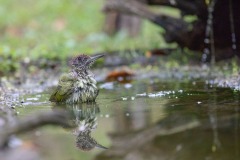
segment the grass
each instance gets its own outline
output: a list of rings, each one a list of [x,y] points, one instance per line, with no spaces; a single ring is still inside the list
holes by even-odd
[[[67,57],[71,57],[77,54],[82,53],[88,54],[97,53],[108,51],[130,49],[143,49],[163,47],[167,45],[162,38],[159,33],[163,31],[162,29],[144,20],[142,26],[141,34],[134,38],[129,38],[126,33],[121,32],[111,37],[105,34],[102,30],[104,23],[104,15],[101,10],[104,4],[105,0],[98,0],[97,4],[95,0],[90,0],[86,1],[82,0],[74,0],[70,1],[66,0],[43,0],[39,1],[29,0],[0,0],[1,5],[0,9],[0,74],[8,73],[17,70],[21,64],[17,63],[21,61],[37,60],[41,58],[64,61]]]
[[[93,32],[100,32],[102,23],[103,15],[99,14],[101,6],[95,4],[93,0],[88,2],[74,0],[70,2],[66,0],[62,1],[58,0],[47,1],[47,0],[36,1],[30,0],[24,0],[16,1],[18,0],[2,1],[1,4],[0,12],[2,12],[0,19],[1,37],[1,43],[0,50],[2,55],[11,55],[15,57],[21,56],[33,58],[37,58],[40,56],[52,58],[58,57],[59,58],[65,58],[66,55],[73,54],[73,51],[80,50],[87,48],[92,48],[89,43],[87,46],[85,41],[83,42],[86,36]]]
[[[90,0],[86,1],[82,0],[74,0],[70,1],[66,0],[43,0],[39,1],[29,0],[0,0],[1,5],[0,8],[0,60],[1,61],[0,70],[11,70],[11,68],[16,68],[19,64],[12,64],[12,66],[4,62],[8,60],[12,63],[24,59],[36,60],[40,57],[51,59],[58,59],[62,60],[77,54],[80,53],[85,53],[89,54],[112,50],[121,50],[125,49],[162,47],[166,45],[166,44],[160,34],[155,34],[162,30],[147,21],[144,20],[141,34],[135,38],[130,38],[123,32],[119,33],[112,37],[107,36],[102,30],[104,23],[104,15],[101,10],[105,0],[98,0],[97,4],[95,0]]]
[[[101,10],[104,4],[105,0],[98,0],[97,4],[95,0],[90,0],[86,1],[82,0],[42,0],[38,1],[32,0],[0,0],[0,75],[7,73],[11,73],[19,68],[20,64],[19,61],[37,61],[39,58],[44,59],[56,60],[61,63],[66,62],[66,59],[80,53],[90,54],[108,51],[131,49],[148,49],[170,47],[176,47],[176,44],[167,44],[161,35],[164,31],[163,29],[145,20],[143,20],[141,32],[136,38],[129,38],[125,32],[120,32],[111,37],[107,35],[103,32],[104,20],[104,14]],[[167,7],[161,7],[160,9],[156,7],[151,7],[155,12],[170,15],[175,17],[179,17],[180,13],[178,10]],[[177,61],[188,63],[188,56],[177,53],[173,53],[169,58],[173,57]],[[193,21],[196,17],[191,16],[184,19],[187,21]],[[197,55],[187,51],[193,58]]]

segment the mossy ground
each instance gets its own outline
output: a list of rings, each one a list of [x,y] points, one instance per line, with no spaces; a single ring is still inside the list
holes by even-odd
[[[59,62],[65,61],[67,57],[71,57],[79,53],[92,54],[106,51],[130,49],[140,48],[141,49],[157,48],[167,46],[160,34],[155,34],[163,31],[162,29],[144,20],[141,32],[136,38],[129,38],[126,33],[122,32],[110,37],[103,32],[102,30],[104,23],[104,14],[101,10],[104,4],[105,0],[99,0],[96,4],[96,0],[90,0],[86,1],[80,0],[74,0],[70,1],[66,0],[43,0],[39,1],[27,0],[0,0],[1,5],[0,10],[0,71],[6,73],[13,71],[18,69],[20,61],[35,61],[41,58],[60,61]]]
[[[23,63],[28,64],[26,71],[34,72],[37,68],[44,69],[58,65],[66,66],[68,59],[80,53],[90,54],[114,51],[132,50],[139,49],[145,50],[157,48],[173,47],[177,47],[176,44],[167,44],[164,40],[160,33],[164,33],[164,30],[145,20],[143,22],[140,34],[134,38],[128,37],[126,33],[122,32],[110,37],[103,32],[104,18],[104,14],[101,10],[106,0],[98,0],[98,2],[91,0],[86,1],[82,0],[43,0],[39,1],[29,0],[0,0],[0,76],[6,74],[10,75],[14,72],[19,70],[19,68],[24,69]],[[195,59],[194,64],[200,61],[201,54],[196,54],[184,48],[184,53],[179,49],[165,58],[159,58],[159,67],[170,68],[180,68],[181,64],[188,65],[193,63],[189,59]],[[228,62],[224,61],[220,68],[231,68],[227,70],[220,69],[219,72],[223,71],[238,74],[238,60],[234,60]],[[151,8],[157,12],[163,12],[172,16],[179,17],[180,15],[178,11],[168,7],[155,8]],[[195,17],[185,17],[187,21],[192,21]],[[132,69],[136,69],[137,64],[131,64]]]

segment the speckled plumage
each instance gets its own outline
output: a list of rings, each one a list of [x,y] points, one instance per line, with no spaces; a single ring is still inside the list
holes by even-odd
[[[84,151],[88,151],[94,148],[96,148],[94,147],[98,144],[97,143],[90,135],[90,131],[81,131],[77,137],[76,144],[78,148]]]
[[[97,141],[90,136],[90,131],[88,130],[84,131],[82,131],[78,134],[76,142],[77,147],[82,150],[85,151],[89,151],[93,149],[94,148],[98,148],[107,149],[107,148],[97,143]]]
[[[73,68],[72,68],[71,72],[62,75],[59,80],[57,89],[54,91],[49,100],[52,102],[61,103],[73,104],[77,103],[94,102],[97,96],[99,91],[96,85],[97,83],[93,76],[88,70],[93,62],[98,58],[103,57],[101,56],[95,57],[93,58],[85,55],[81,55],[72,60],[72,64]]]

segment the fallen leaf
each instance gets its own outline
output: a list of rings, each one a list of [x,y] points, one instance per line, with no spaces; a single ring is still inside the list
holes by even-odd
[[[133,71],[129,70],[131,69],[126,68],[122,68],[120,69],[114,70],[109,73],[108,74],[106,78],[106,81],[117,81],[123,83],[127,83],[131,82],[132,78],[134,75]]]

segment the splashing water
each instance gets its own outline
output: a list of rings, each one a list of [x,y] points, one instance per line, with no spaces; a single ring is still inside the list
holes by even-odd
[[[218,0],[206,0],[206,4],[208,5],[208,15],[206,27],[205,33],[205,37],[204,41],[205,47],[203,51],[202,58],[202,62],[205,63],[210,59],[212,67],[214,65],[215,61],[215,54],[214,39],[213,20],[213,14],[215,5],[217,1]],[[233,51],[236,51],[237,49],[237,44],[235,28],[234,20],[233,7],[233,1],[231,0],[229,0],[229,17],[230,23],[231,41],[231,47]]]
[[[237,48],[236,43],[236,37],[234,23],[233,13],[232,4],[232,0],[229,0],[229,10],[230,14],[229,12],[230,25],[231,29],[230,27],[231,31],[231,33],[232,47],[232,48],[235,52]]]
[[[206,28],[205,35],[204,43],[206,47],[204,48],[202,56],[202,62],[206,63],[210,55],[211,57],[211,64],[214,64],[215,62],[215,55],[214,40],[213,23],[213,15],[214,7],[216,3],[217,0],[211,0],[208,5],[208,15]]]

